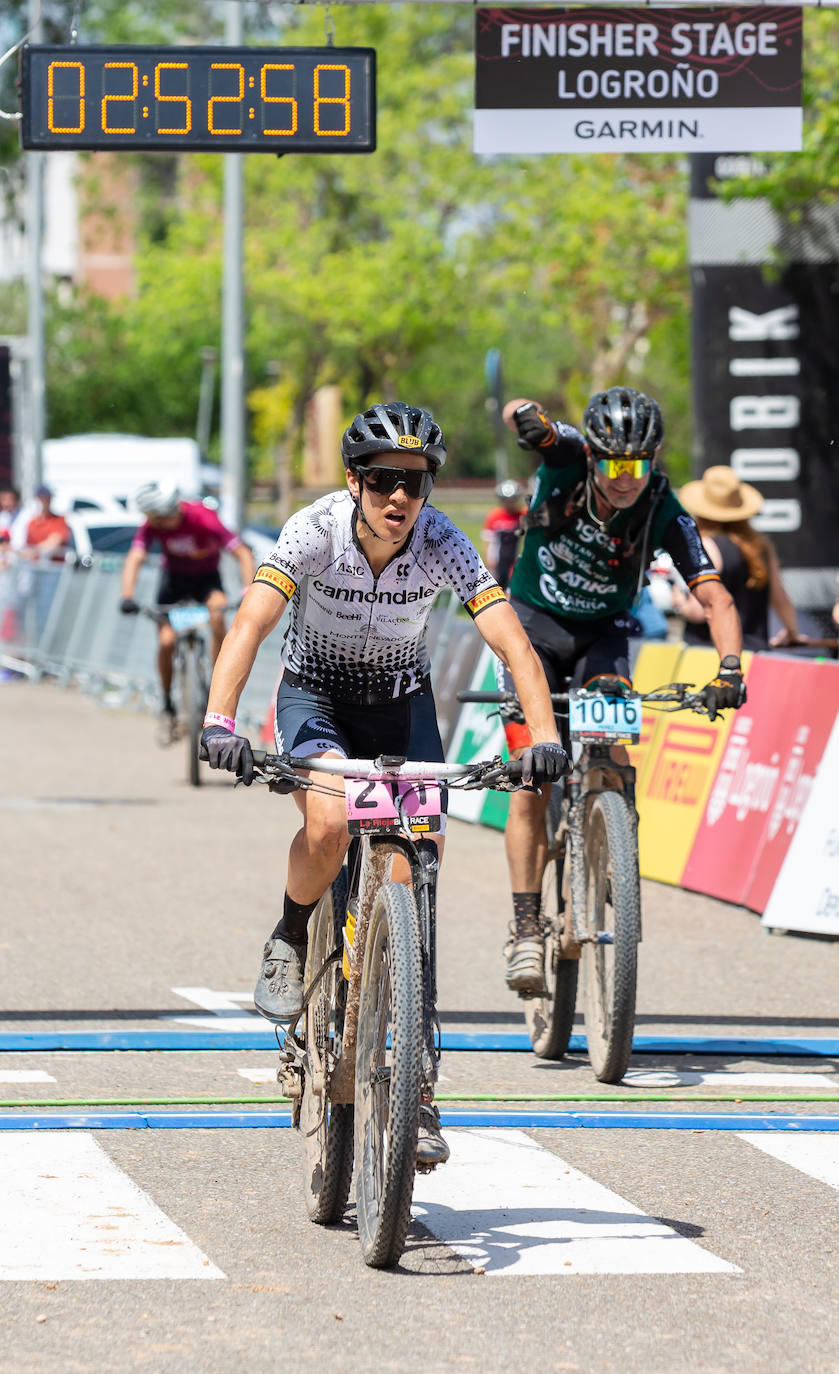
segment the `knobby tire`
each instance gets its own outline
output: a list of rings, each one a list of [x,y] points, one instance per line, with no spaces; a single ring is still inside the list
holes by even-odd
[[[203,674],[199,648],[191,646],[185,652],[183,661],[184,709],[186,724],[187,774],[188,782],[193,786],[199,786],[202,780],[199,765],[199,751],[206,701],[206,687]]]
[[[422,958],[418,916],[412,892],[403,884],[389,883],[380,888],[373,907],[364,958],[359,1011],[355,1100],[355,1163],[358,1230],[364,1259],[372,1267],[382,1268],[396,1264],[403,1250],[409,1224],[416,1160],[422,1079],[423,1015]]]
[[[561,1061],[567,1050],[573,1028],[577,991],[579,959],[560,959],[560,937],[563,924],[571,921],[570,895],[566,892],[565,909],[562,913],[564,871],[569,859],[567,851],[557,841],[563,790],[554,784],[546,817],[549,855],[542,882],[541,921],[545,936],[545,953],[544,974],[546,991],[541,995],[525,999],[524,1010],[528,1031],[534,1051],[539,1058]]]
[[[585,1027],[589,1056],[596,1078],[605,1083],[621,1082],[631,1055],[635,1016],[638,942],[640,927],[640,885],[635,824],[622,794],[606,790],[594,799],[586,825],[585,848],[587,904],[586,925],[588,933],[607,933],[614,943],[585,943],[582,955]]]
[[[305,1149],[304,1188],[307,1211],[311,1220],[319,1224],[330,1224],[340,1220],[346,1207],[351,1184],[353,1161],[353,1108],[351,1104],[333,1104],[323,1092],[315,1093],[307,1059],[301,1100],[300,1127]],[[315,1040],[322,1064],[326,1053],[339,1057],[343,1031],[346,988],[340,958],[332,964],[321,980],[306,1010],[305,1033],[307,1049]],[[347,870],[343,870],[318,904],[311,918],[304,981],[306,989],[329,955],[342,945],[342,928],[346,916],[347,898]]]

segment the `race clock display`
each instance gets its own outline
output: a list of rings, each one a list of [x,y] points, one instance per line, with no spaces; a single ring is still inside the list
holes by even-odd
[[[22,51],[21,84],[22,111],[21,140],[24,149],[261,152],[372,152],[376,143],[375,50],[368,48],[275,48],[27,45]]]

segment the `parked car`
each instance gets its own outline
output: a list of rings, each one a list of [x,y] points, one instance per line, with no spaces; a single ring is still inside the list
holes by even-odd
[[[69,557],[82,566],[89,566],[95,556],[125,557],[143,518],[123,511],[90,510],[69,512],[65,517],[71,532],[72,542]]]

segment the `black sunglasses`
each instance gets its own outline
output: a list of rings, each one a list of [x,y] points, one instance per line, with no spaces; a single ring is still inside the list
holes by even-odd
[[[426,499],[432,491],[435,479],[434,472],[383,466],[368,466],[356,465],[355,472],[366,482],[370,489],[384,495],[390,495],[401,485],[410,499]]]

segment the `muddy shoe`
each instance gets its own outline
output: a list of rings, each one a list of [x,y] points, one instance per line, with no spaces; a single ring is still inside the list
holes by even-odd
[[[521,995],[535,995],[545,991],[544,970],[544,955],[545,945],[543,936],[525,936],[511,941],[506,950],[507,956],[506,982],[508,987]]]
[[[441,1133],[441,1126],[438,1108],[432,1103],[422,1103],[420,1107],[419,1130],[417,1148],[417,1169],[422,1172],[431,1170],[437,1165],[446,1162],[450,1156],[450,1150]]]
[[[254,992],[254,1004],[260,1014],[272,1021],[286,1021],[298,1015],[303,1005],[303,979],[307,945],[294,945],[279,937],[275,937],[266,943],[261,971]]]

